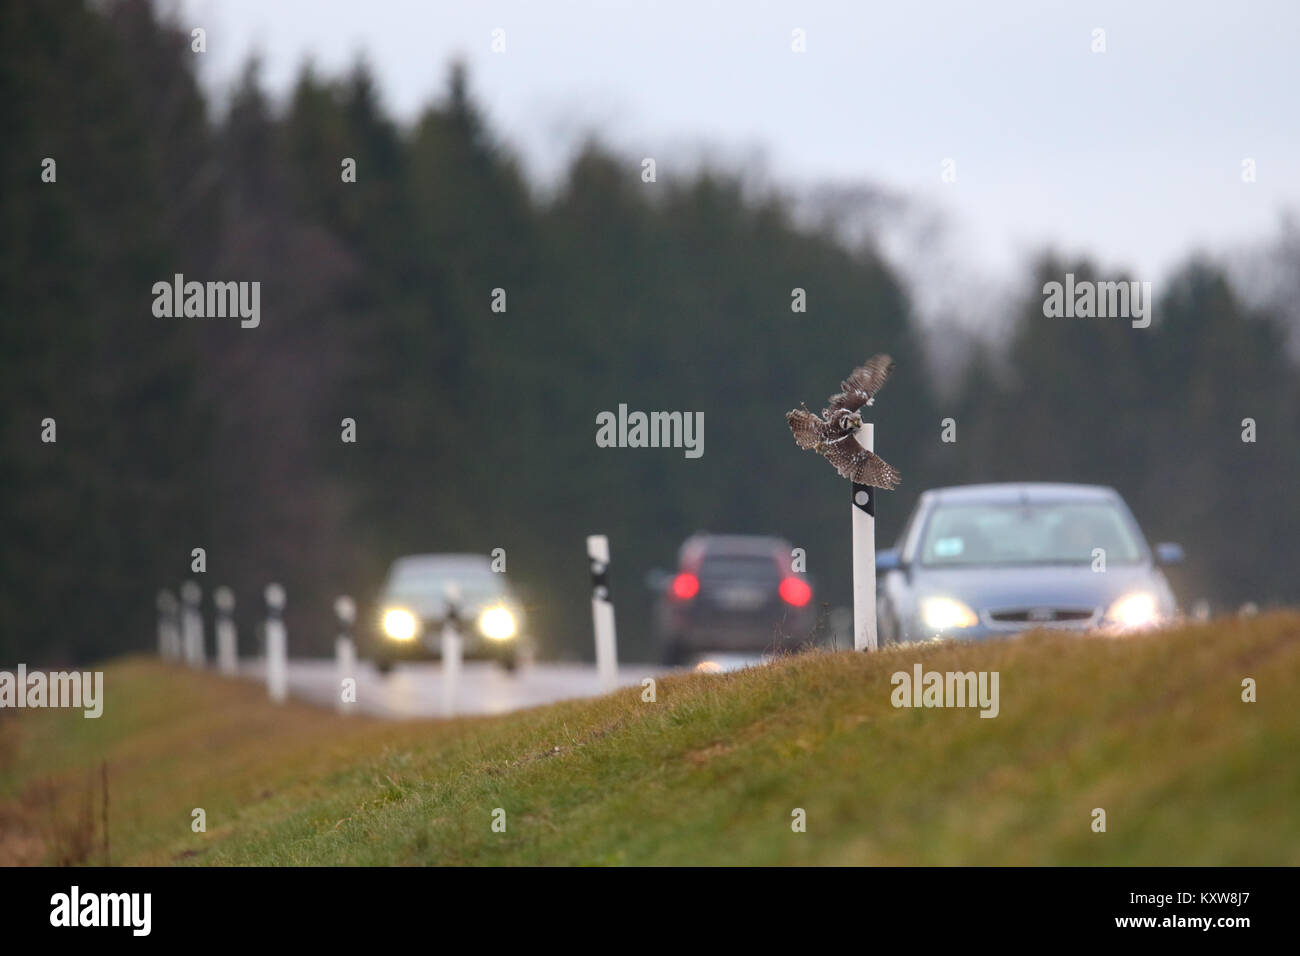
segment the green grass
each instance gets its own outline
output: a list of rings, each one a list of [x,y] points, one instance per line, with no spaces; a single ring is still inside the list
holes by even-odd
[[[105,713],[98,721],[65,711],[9,711],[0,722],[0,862],[105,862],[102,775],[108,773],[108,859],[118,864],[1300,864],[1300,615],[1286,614],[1192,626],[1155,636],[1118,640],[1037,634],[1009,642],[893,649],[877,655],[814,652],[737,674],[687,674],[659,681],[656,703],[642,702],[640,689],[498,717],[395,723],[343,717],[297,704],[272,706],[260,686],[135,658],[107,667]],[[973,709],[894,709],[889,675],[918,661],[937,671],[998,670],[1001,715],[982,720]],[[1258,703],[1240,701],[1243,677],[1258,681]],[[191,810],[206,810],[207,833],[191,832]],[[1090,829],[1095,806],[1107,810],[1107,833]],[[806,810],[807,833],[791,832],[791,811]],[[506,833],[490,828],[495,807],[506,810]]]

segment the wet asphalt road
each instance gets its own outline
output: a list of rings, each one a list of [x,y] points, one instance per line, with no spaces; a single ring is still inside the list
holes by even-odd
[[[513,675],[492,662],[466,661],[463,665],[455,697],[455,714],[498,714],[570,699],[599,696],[602,692],[595,666],[577,663],[523,663]],[[440,662],[398,663],[388,675],[382,675],[365,659],[356,665],[357,711],[388,718],[445,717],[443,672]],[[334,709],[340,698],[340,677],[333,659],[290,659],[288,666],[288,684],[290,697]],[[640,686],[642,679],[671,673],[670,669],[650,663],[619,666],[618,686]],[[726,670],[758,662],[753,658],[711,656],[705,667],[710,670]],[[264,666],[261,660],[241,660],[240,676],[264,680]]]

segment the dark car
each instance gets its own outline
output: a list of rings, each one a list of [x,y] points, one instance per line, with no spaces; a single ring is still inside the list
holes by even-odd
[[[1182,549],[1173,544],[1160,544],[1153,554],[1135,520],[1119,494],[1111,488],[1075,484],[1021,483],[977,485],[930,490],[922,494],[894,549],[877,553],[878,618],[881,643],[942,639],[978,639],[1002,636],[1037,627],[1126,631],[1156,627],[1174,617],[1175,598],[1157,563],[1172,564],[1182,560]]]
[[[680,548],[677,571],[671,576],[658,571],[651,584],[662,591],[654,615],[665,665],[676,666],[687,662],[694,656],[708,652],[762,653],[796,648],[810,637],[815,625],[812,584],[806,574],[794,572],[790,542],[766,536],[698,534],[687,539]]]
[[[377,668],[384,673],[397,661],[434,659],[442,653],[442,626],[448,612],[448,593],[455,595],[465,657],[497,660],[507,671],[515,669],[522,651],[528,647],[521,605],[504,573],[494,571],[488,557],[471,554],[428,554],[402,557],[393,563],[380,598],[374,638],[374,658]]]

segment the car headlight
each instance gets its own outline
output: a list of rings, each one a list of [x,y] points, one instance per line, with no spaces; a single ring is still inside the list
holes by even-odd
[[[412,613],[402,608],[391,608],[386,611],[382,620],[383,631],[389,638],[399,641],[407,641],[415,638],[418,628],[418,621]]]
[[[972,627],[978,624],[977,615],[969,606],[955,599],[944,597],[931,597],[921,600],[921,614],[923,623],[927,630],[945,630]]]
[[[486,637],[492,640],[506,640],[514,636],[516,632],[516,623],[513,614],[505,608],[497,606],[484,610],[479,618],[478,624],[480,632]]]
[[[1151,626],[1159,622],[1159,613],[1155,597],[1149,593],[1139,592],[1124,596],[1113,604],[1107,612],[1107,618],[1113,623],[1125,628],[1141,628]]]

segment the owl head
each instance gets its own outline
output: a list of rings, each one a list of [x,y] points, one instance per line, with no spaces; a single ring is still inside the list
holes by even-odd
[[[832,414],[830,422],[832,426],[846,433],[854,432],[863,424],[861,416],[856,412],[845,409],[836,409]]]

